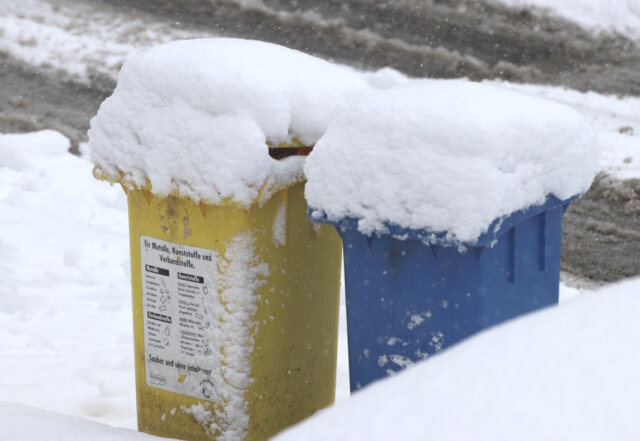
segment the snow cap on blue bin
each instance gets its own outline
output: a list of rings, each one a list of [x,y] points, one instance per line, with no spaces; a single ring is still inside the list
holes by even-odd
[[[593,130],[577,111],[561,103],[511,90],[504,86],[458,80],[419,80],[366,96],[334,120],[316,145],[305,166],[307,180],[306,195],[312,219],[338,224],[353,223],[362,234],[418,234],[428,243],[482,245],[496,237],[507,227],[501,221],[517,222],[519,212],[525,217],[546,206],[565,202],[588,189],[596,172],[598,154]]]
[[[476,333],[510,319],[555,304],[558,300],[562,212],[572,198],[588,189],[594,175],[597,161],[593,131],[577,112],[561,104],[517,93],[501,87],[462,81],[429,80],[412,82],[366,97],[331,122],[304,166],[307,179],[306,193],[312,219],[336,225],[343,240],[348,337],[350,382],[353,391],[430,357]]]

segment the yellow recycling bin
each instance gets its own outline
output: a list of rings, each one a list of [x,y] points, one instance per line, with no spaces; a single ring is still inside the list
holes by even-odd
[[[130,228],[138,416],[139,429],[152,434],[185,439],[253,440],[266,438],[333,402],[335,386],[341,255],[341,241],[334,229],[309,222],[304,194],[304,159],[286,157],[289,152],[302,156],[324,133],[330,120],[372,89],[363,77],[350,69],[275,44],[241,39],[216,38],[174,41],[132,54],[122,66],[114,92],[100,106],[89,131],[89,146],[97,177],[122,184],[128,197]]]
[[[232,204],[210,205],[174,195],[159,199],[147,189],[123,187],[128,197],[133,303],[138,421],[140,431],[162,436],[193,440],[206,439],[264,439],[333,402],[335,390],[341,251],[341,240],[332,228],[312,223],[308,220],[303,181],[275,193],[267,202],[242,209]]]

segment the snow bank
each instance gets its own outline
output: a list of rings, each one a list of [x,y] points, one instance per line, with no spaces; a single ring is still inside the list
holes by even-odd
[[[305,168],[307,179],[306,196],[315,217],[336,220],[347,217],[359,219],[358,229],[365,234],[384,232],[389,225],[434,232],[447,232],[447,239],[473,243],[493,221],[533,205],[542,204],[549,194],[564,199],[587,190],[595,174],[597,159],[594,134],[578,113],[567,106],[493,86],[457,80],[425,80],[410,83],[367,96],[332,122],[308,159]]]
[[[176,42],[146,50],[128,59],[124,65],[114,94],[103,102],[89,132],[92,160],[108,179],[119,180],[141,187],[150,184],[154,193],[160,196],[175,192],[193,199],[217,204],[228,200],[245,207],[290,183],[302,179],[302,160],[294,157],[277,162],[268,156],[267,146],[293,143],[314,144],[334,116],[357,97],[370,90],[368,83],[353,71],[284,47],[260,42],[235,39],[201,39]]]
[[[388,67],[385,67],[374,71],[366,71],[362,72],[356,71],[374,90],[382,90],[408,83],[415,80],[392,68]]]
[[[195,31],[186,30],[174,22],[154,22],[133,17],[129,10],[95,4],[86,4],[75,2],[49,2],[45,0],[22,0],[18,2],[2,1],[0,11],[0,28],[2,35],[0,42],[0,50],[23,62],[36,66],[42,71],[54,74],[58,78],[64,76],[89,85],[98,76],[105,76],[115,81],[121,66],[126,57],[140,48],[175,40],[213,35],[212,31],[201,30]]]
[[[492,0],[498,3],[513,7],[537,7],[576,23],[588,29],[593,29],[603,32],[615,32],[636,40],[640,40],[640,3],[636,0],[506,0]]]
[[[128,229],[126,197],[121,189],[98,182],[91,176],[92,163],[68,153],[69,141],[54,130],[27,134],[0,135],[0,253],[0,324],[0,401],[14,402],[46,410],[120,426],[136,428],[136,416]],[[67,439],[52,436],[47,439]]]
[[[0,402],[0,438],[4,441],[48,441],[53,440],[76,441],[145,441],[160,440],[165,439],[125,429],[118,429],[102,424],[88,421],[83,419],[64,416],[46,412],[17,404]]]
[[[636,417],[640,404],[640,329],[635,312],[640,308],[640,279],[635,279],[571,300],[558,307],[522,318],[479,335],[394,377],[379,382],[281,435],[278,440],[398,440],[547,440],[636,440],[640,438],[640,420]]]

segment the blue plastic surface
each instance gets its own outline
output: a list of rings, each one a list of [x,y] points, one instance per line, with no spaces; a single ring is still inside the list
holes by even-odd
[[[333,222],[343,239],[351,391],[357,390],[376,380],[391,374],[419,360],[423,360],[473,334],[501,322],[556,303],[558,299],[562,216],[570,201],[549,197],[545,204],[514,213],[510,216],[494,223],[486,234],[473,244],[464,244],[465,250],[447,241],[444,235],[435,235],[424,232],[391,228],[389,234],[365,236],[357,230],[357,220],[349,219]]]

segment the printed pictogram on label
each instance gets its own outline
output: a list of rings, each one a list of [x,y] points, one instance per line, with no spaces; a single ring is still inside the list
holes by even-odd
[[[216,251],[165,241],[147,236],[140,236],[141,258],[146,385],[169,391],[198,398],[209,399],[216,394],[210,379],[215,360],[211,356],[212,346],[210,329],[214,315],[209,307],[215,303],[208,299],[211,295],[217,295],[217,255]]]

